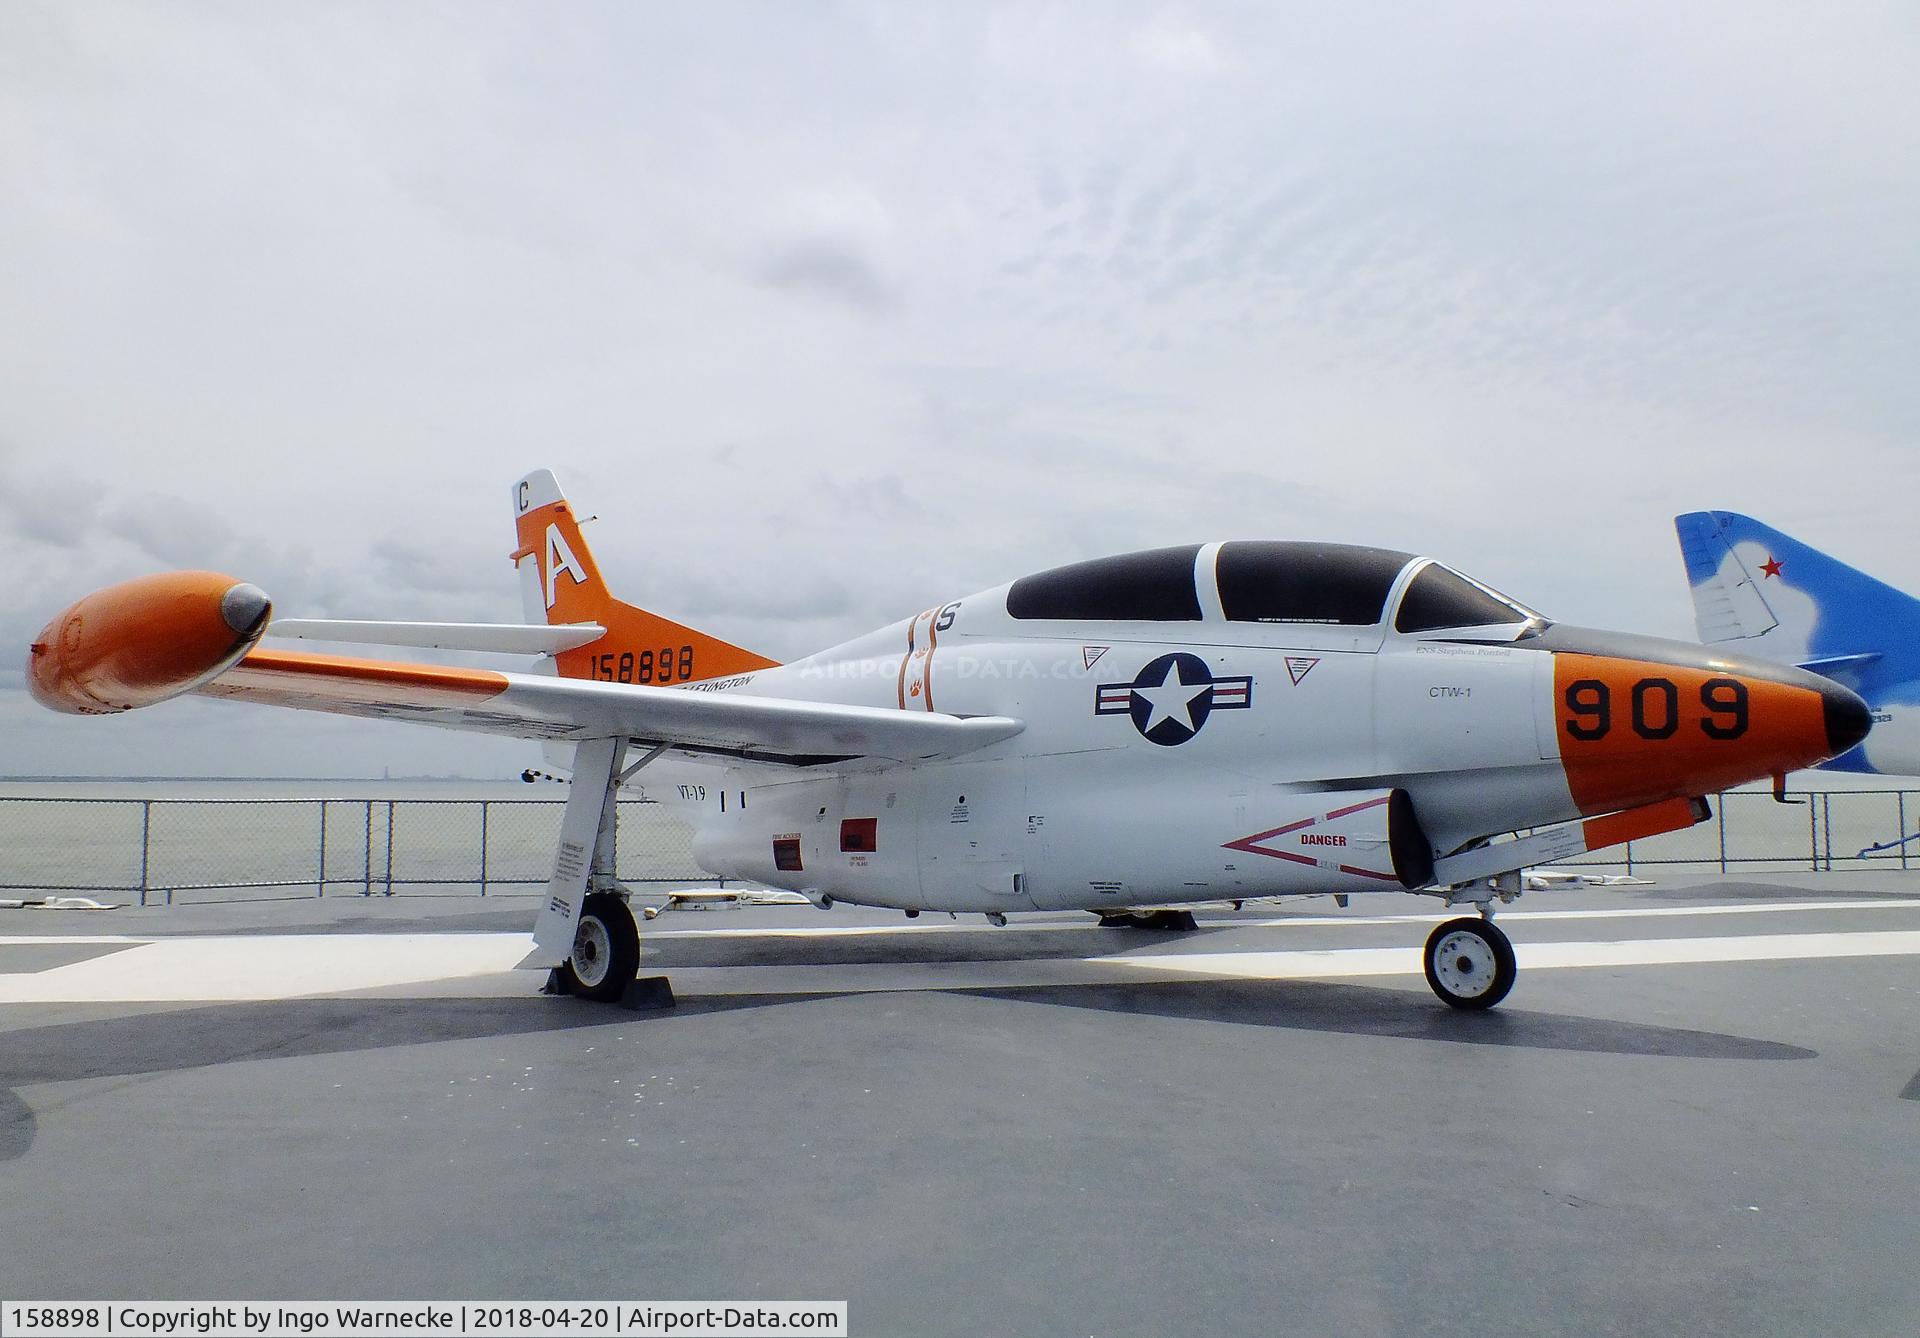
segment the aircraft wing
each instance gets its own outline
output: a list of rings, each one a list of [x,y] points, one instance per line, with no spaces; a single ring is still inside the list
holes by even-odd
[[[969,717],[712,692],[257,649],[195,691],[205,695],[343,715],[406,720],[455,729],[542,740],[627,737],[699,754],[713,754],[778,764],[817,765],[863,758],[907,762],[961,755],[1014,736],[1024,724],[1008,717]]]
[[[911,762],[963,755],[1021,733],[1023,722],[1005,717],[970,717],[718,692],[397,662],[258,648],[271,618],[271,602],[259,588],[212,571],[161,573],[97,591],[59,614],[29,647],[26,686],[43,705],[66,713],[100,715],[141,708],[188,692],[342,715],[408,720],[448,728],[555,742],[627,738],[690,753],[801,767],[859,760]],[[426,639],[464,645],[583,634],[584,628],[476,628],[458,625],[308,623],[301,629],[332,637],[348,634],[414,644]]]

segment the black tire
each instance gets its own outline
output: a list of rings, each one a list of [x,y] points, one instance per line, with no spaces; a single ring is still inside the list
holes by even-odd
[[[1511,942],[1493,922],[1479,917],[1460,917],[1440,924],[1427,939],[1423,956],[1427,981],[1437,996],[1451,1007],[1466,1010],[1486,1010],[1500,1003],[1512,989],[1517,976],[1517,965]]]
[[[572,953],[560,969],[571,995],[598,1001],[617,1001],[637,976],[639,960],[639,934],[627,903],[609,893],[590,894],[583,904]]]

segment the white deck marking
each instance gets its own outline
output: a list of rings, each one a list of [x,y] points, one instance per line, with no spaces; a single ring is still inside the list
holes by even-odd
[[[1848,933],[1740,936],[1618,941],[1515,944],[1520,971],[1582,967],[1635,966],[1920,955],[1920,931],[1871,931]],[[1421,971],[1420,952],[1414,947],[1259,952],[1170,954],[1096,959],[1155,970],[1262,979],[1325,978],[1417,973]]]
[[[1527,921],[1624,919],[1834,911],[1920,909],[1920,899],[1889,898],[1877,900],[1814,902],[1741,903],[1720,905],[1582,909],[1540,909],[1524,910],[1497,908],[1497,919]],[[1463,903],[1444,911],[1368,917],[1303,917],[1246,921],[1202,922],[1270,927],[1309,925],[1435,923],[1459,915],[1476,913],[1471,905]]]
[[[1521,910],[1499,909],[1498,920],[1612,919],[1831,911],[1920,909],[1920,898],[1886,898],[1874,900],[1780,902],[1674,907]],[[807,926],[727,927],[679,930],[641,929],[643,939],[725,937],[783,937],[812,938],[986,931],[976,912],[956,922]],[[1434,923],[1475,911],[1464,903],[1453,908],[1396,915],[1347,915],[1238,919],[1198,918],[1197,923],[1206,928],[1269,928],[1382,925]],[[1033,923],[1012,919],[1008,927],[1025,931],[1088,931],[1102,928],[1094,919],[1065,922],[1053,921]]]
[[[152,938],[118,935],[60,935],[10,936],[0,935],[0,947],[13,946],[30,946],[56,944],[61,945],[91,945],[134,944],[150,942]]]
[[[510,971],[532,950],[531,934],[416,934],[350,935],[313,934],[289,936],[178,937],[149,941],[100,958],[39,971],[0,975],[0,1002],[165,1002],[287,999],[482,976]],[[125,939],[102,939],[107,944],[126,943]]]
[[[448,934],[331,934],[174,937],[143,942],[115,936],[7,940],[26,943],[99,944],[120,951],[46,970],[0,973],[0,1003],[230,1002],[276,1000],[375,991],[394,997],[493,997],[530,995],[538,975],[514,969],[531,949],[530,934]],[[685,994],[798,993],[979,988],[1137,980],[1145,973],[1262,979],[1332,979],[1389,976],[1420,980],[1420,948],[1412,942],[1389,947],[1073,954],[1023,961],[888,962],[668,968]],[[1515,946],[1522,971],[1533,970],[1920,955],[1920,930],[1865,930],[1713,937],[1522,943]]]

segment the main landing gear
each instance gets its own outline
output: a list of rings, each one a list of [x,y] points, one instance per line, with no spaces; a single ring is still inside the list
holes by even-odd
[[[596,892],[586,897],[580,914],[571,953],[558,969],[565,991],[577,997],[600,1001],[618,1000],[636,977],[639,963],[639,934],[629,905],[614,893]]]
[[[623,739],[587,739],[576,747],[571,790],[563,817],[554,873],[533,933],[536,947],[553,966],[547,991],[599,1001],[618,1001],[631,1008],[671,1006],[671,989],[664,977],[637,980],[640,957],[639,935],[629,892],[616,878],[617,796],[620,785],[665,751],[665,745],[654,746],[637,762],[624,766],[628,742]]]
[[[1126,928],[1178,932],[1197,930],[1197,923],[1191,911],[1172,909],[1124,909],[1094,912],[1099,918],[1099,925],[1104,928]]]

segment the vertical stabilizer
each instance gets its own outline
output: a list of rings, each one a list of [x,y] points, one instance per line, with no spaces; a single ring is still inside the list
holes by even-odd
[[[1823,769],[1920,775],[1920,600],[1752,518],[1733,512],[1711,511],[1678,515],[1675,526],[1690,585],[1701,640],[1736,645],[1740,650],[1818,672],[1861,694],[1874,713],[1874,728],[1862,745],[1823,765]]]
[[[1753,574],[1743,565],[1716,520],[1716,513],[1696,512],[1676,517],[1675,526],[1692,590],[1696,627],[1701,641],[1710,643],[1758,637],[1774,629],[1779,622],[1756,585]]]
[[[580,525],[551,471],[537,470],[517,482],[511,491],[519,545],[512,556],[518,568],[528,621],[553,624],[599,623],[609,630],[598,640],[554,657],[560,676],[667,686],[710,680],[776,666],[778,662],[612,597],[581,532]]]

